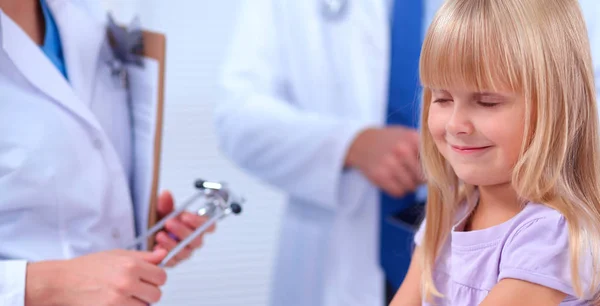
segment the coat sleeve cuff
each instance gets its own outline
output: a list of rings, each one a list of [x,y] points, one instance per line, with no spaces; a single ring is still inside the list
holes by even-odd
[[[366,129],[380,127],[371,123],[347,122],[336,134],[339,144],[335,150],[335,156],[334,160],[336,161],[334,175],[332,182],[336,182],[332,185],[333,189],[329,191],[331,195],[330,201],[339,205],[335,209],[340,209],[346,213],[351,213],[357,209],[363,204],[359,201],[349,200],[355,196],[349,196],[350,194],[359,195],[353,193],[365,187],[372,187],[368,181],[358,169],[345,167],[346,156],[357,135]]]
[[[0,305],[24,306],[25,302],[25,293],[26,275],[27,261],[23,260],[7,260],[5,261],[0,261]]]

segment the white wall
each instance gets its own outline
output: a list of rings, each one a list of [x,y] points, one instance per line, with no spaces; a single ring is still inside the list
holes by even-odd
[[[195,177],[229,182],[233,187],[248,199],[243,214],[225,219],[212,236],[207,237],[204,247],[188,262],[169,272],[169,280],[165,287],[163,301],[158,305],[262,306],[267,304],[276,242],[283,202],[283,196],[239,171],[218,153],[211,115],[216,96],[215,82],[229,39],[239,0],[212,1],[208,0],[102,0],[106,7],[112,10],[117,20],[126,23],[135,15],[140,15],[143,27],[166,33],[168,42],[168,53],[166,75],[166,101],[161,180],[161,187],[171,189],[178,200],[185,198],[193,191],[192,184]]]

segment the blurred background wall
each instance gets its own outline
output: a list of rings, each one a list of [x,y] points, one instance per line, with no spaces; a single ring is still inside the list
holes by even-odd
[[[212,1],[206,0],[100,0],[119,22],[128,24],[134,16],[139,16],[144,28],[165,33],[167,37],[167,56],[163,152],[160,188],[172,190],[176,199],[181,201],[193,192],[193,180],[199,178],[227,182],[248,200],[242,215],[229,217],[219,224],[217,232],[207,237],[204,246],[192,259],[169,272],[169,280],[164,289],[163,301],[157,305],[168,306],[200,305],[205,306],[262,306],[267,304],[278,230],[284,200],[281,194],[243,173],[219,153],[212,124],[212,111],[215,103],[219,103],[216,85],[218,72],[228,45],[240,0]]]

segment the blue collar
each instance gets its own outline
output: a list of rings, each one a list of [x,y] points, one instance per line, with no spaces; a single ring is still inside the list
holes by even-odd
[[[56,67],[63,75],[68,80],[67,73],[59,31],[51,12],[47,5],[46,0],[39,0],[42,8],[45,24],[45,29],[44,40],[43,44],[41,48],[46,55]]]

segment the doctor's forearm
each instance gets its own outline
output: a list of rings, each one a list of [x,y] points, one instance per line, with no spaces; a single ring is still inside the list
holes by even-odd
[[[167,254],[166,250],[157,250],[150,252],[119,250],[111,250],[86,255],[67,260],[43,261],[29,264],[26,270],[25,301],[27,306],[72,306],[87,305],[91,300],[96,305],[137,305],[141,302],[148,304],[157,303],[160,299],[161,293],[159,288],[166,283],[166,271],[157,265],[164,259]]]
[[[273,96],[251,95],[243,99],[226,102],[216,108],[215,117],[215,126],[222,152],[242,168],[272,185],[294,196],[328,207],[334,207],[337,202],[339,182],[343,172],[348,148],[358,133],[370,123],[344,119],[299,109]]]

